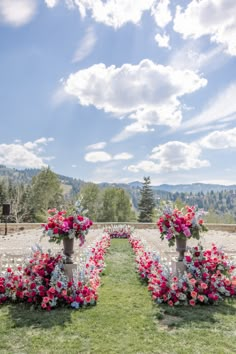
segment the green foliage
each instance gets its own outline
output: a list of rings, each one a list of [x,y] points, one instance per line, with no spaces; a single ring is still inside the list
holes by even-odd
[[[235,217],[231,214],[228,212],[221,214],[220,214],[216,212],[212,209],[210,209],[204,218],[205,222],[210,223],[216,223],[227,224],[231,224],[235,223]]]
[[[32,182],[32,187],[31,191],[30,200],[34,213],[35,221],[42,222],[46,221],[47,215],[47,210],[51,208],[56,208],[60,209],[60,207],[63,201],[62,191],[61,187],[60,182],[56,174],[49,169],[51,168],[43,168],[39,174],[33,177]]]
[[[7,186],[5,181],[4,180],[0,180],[0,205],[1,205],[5,202],[7,201]]]
[[[98,214],[100,210],[101,206],[101,193],[99,188],[96,184],[92,183],[88,183],[83,185],[80,191],[79,196],[82,200],[82,204],[84,209],[87,210],[86,215],[88,217],[95,222],[98,218]]]
[[[144,180],[142,189],[140,193],[141,195],[140,200],[138,205],[139,213],[138,221],[140,222],[149,223],[153,221],[154,210],[155,204],[153,192],[150,186],[151,181],[149,177],[144,177]]]
[[[101,207],[100,212],[98,217],[98,221],[103,222],[126,222],[134,220],[134,213],[131,205],[130,198],[123,189],[111,188],[107,188],[102,191],[101,203]]]

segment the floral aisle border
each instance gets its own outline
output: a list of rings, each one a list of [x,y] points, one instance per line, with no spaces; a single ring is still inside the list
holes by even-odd
[[[148,289],[152,294],[153,299],[157,304],[166,303],[170,306],[179,305],[181,304],[194,306],[197,304],[212,304],[217,303],[225,299],[236,295],[236,276],[234,275],[235,267],[224,253],[213,244],[211,250],[204,250],[200,244],[195,247],[189,248],[189,254],[185,256],[184,261],[186,267],[186,271],[183,275],[177,276],[171,273],[170,269],[165,265],[160,263],[160,258],[153,252],[147,251],[143,242],[139,239],[132,236],[129,241],[136,255],[137,270],[141,277],[147,281],[148,285]]]
[[[122,239],[126,239],[130,237],[133,233],[134,231],[134,227],[131,226],[126,224],[122,225],[115,225],[115,224],[113,225],[105,226],[104,231],[111,239],[116,238]]]
[[[18,271],[14,271],[10,268],[0,276],[0,304],[7,302],[25,302],[47,310],[60,306],[68,306],[76,309],[85,306],[96,304],[98,297],[97,291],[101,281],[99,275],[105,267],[104,256],[110,244],[110,239],[106,234],[91,248],[81,257],[81,262],[78,267],[77,271],[74,271],[73,280],[69,281],[68,277],[64,273],[63,255],[59,254],[54,256],[49,253],[44,253],[39,249],[33,254],[31,259],[28,259],[23,267],[18,267]]]

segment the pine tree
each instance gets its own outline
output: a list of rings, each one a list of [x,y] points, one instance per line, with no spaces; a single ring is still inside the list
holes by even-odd
[[[144,222],[149,223],[153,221],[153,212],[155,205],[154,197],[153,192],[150,186],[151,181],[149,177],[144,177],[143,187],[142,188],[141,193],[141,197],[138,206],[139,211],[140,211],[138,219],[139,222]]]

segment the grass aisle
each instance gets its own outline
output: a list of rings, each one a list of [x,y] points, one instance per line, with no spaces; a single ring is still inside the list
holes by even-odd
[[[66,309],[55,310],[50,313],[39,311],[31,311],[23,305],[17,305],[1,306],[0,311],[0,354],[26,354],[49,354],[53,353],[62,354],[94,353],[98,354],[115,353],[123,354],[130,353],[170,353],[191,354],[210,353],[219,354],[236,352],[236,302],[213,307],[175,308],[159,307],[152,302],[146,286],[141,284],[135,270],[134,255],[127,240],[112,240],[111,247],[106,257],[107,268],[102,279],[102,286],[99,291],[99,301],[97,306],[78,311],[73,311]]]

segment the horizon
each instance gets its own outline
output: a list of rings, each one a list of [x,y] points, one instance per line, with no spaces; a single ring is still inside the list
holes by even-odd
[[[205,185],[209,184],[213,186],[221,185],[222,186],[236,186],[236,183],[234,184],[213,183],[203,182],[185,183],[178,183],[174,184],[168,183],[164,183],[157,185],[153,185],[152,180],[151,181],[151,187],[156,187],[164,185],[172,186],[185,185],[192,185],[201,184]],[[105,184],[127,184],[127,185],[135,183],[141,183],[142,185],[143,181],[141,180],[134,180],[130,182],[124,183],[126,182],[112,182],[104,181],[96,183],[97,182],[82,180],[79,178],[74,177],[60,174],[53,171],[55,173],[63,177],[74,178],[78,180],[80,180],[86,183]],[[15,170],[19,171],[23,171],[26,169],[22,168],[20,168]],[[10,168],[5,165],[1,165],[0,164],[0,169],[2,166],[5,168]],[[32,170],[35,168],[28,168],[29,170],[33,169]]]
[[[1,99],[0,164],[16,169],[49,167],[58,174],[96,183],[129,183],[139,180],[142,184],[143,176],[150,176],[152,185],[204,184],[219,184],[227,186],[236,184],[236,100],[236,80],[232,74],[236,68],[236,2],[231,0],[226,6],[224,0],[206,0],[199,2],[192,0],[126,0],[121,2],[96,0],[92,2],[85,0],[2,0],[0,4],[1,78]]]

